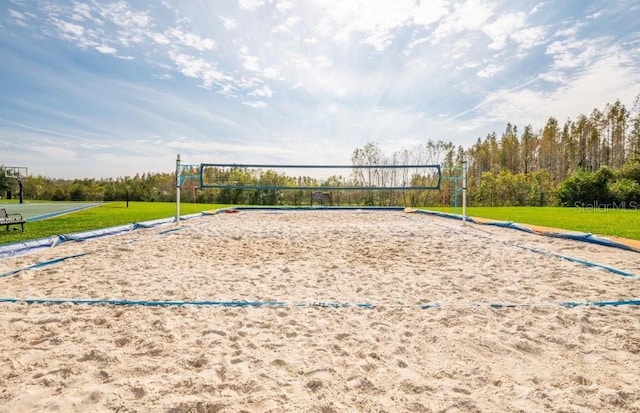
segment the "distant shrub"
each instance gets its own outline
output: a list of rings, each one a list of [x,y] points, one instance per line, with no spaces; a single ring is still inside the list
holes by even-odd
[[[614,176],[614,172],[607,167],[603,167],[596,172],[591,172],[582,170],[569,177],[559,184],[556,195],[561,206],[576,206],[582,204],[590,204],[595,202],[603,204],[613,202],[613,197],[609,190],[609,183]]]

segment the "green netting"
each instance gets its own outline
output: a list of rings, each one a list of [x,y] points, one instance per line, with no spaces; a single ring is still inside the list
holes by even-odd
[[[333,190],[430,190],[439,189],[442,177],[440,165],[289,165],[208,163],[200,165],[200,187],[205,188],[263,190],[316,190],[320,191]]]

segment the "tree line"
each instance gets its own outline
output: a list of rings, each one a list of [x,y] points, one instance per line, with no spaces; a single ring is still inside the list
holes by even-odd
[[[612,203],[624,207],[640,206],[640,94],[629,111],[620,101],[605,105],[603,110],[594,109],[589,116],[580,115],[574,120],[569,118],[561,124],[555,117],[550,117],[544,126],[538,129],[526,124],[520,134],[518,126],[508,123],[500,136],[492,132],[466,149],[449,142],[428,139],[422,144],[386,155],[376,143],[368,143],[352,152],[352,171],[348,176],[336,175],[321,179],[305,176],[289,176],[279,171],[242,168],[209,170],[207,179],[239,183],[237,187],[201,189],[194,170],[184,172],[181,199],[186,202],[263,205],[305,205],[311,202],[311,190],[241,189],[245,185],[342,187],[429,186],[434,184],[433,171],[404,167],[408,165],[441,165],[442,177],[439,190],[397,190],[353,191],[331,190],[332,204],[369,205],[446,206],[461,205],[462,165],[466,160],[468,203],[476,206],[531,205],[543,206],[556,205],[576,206],[589,202]],[[24,177],[22,181],[25,199],[60,201],[122,201],[173,202],[176,197],[176,173],[143,173],[130,177],[67,180],[37,176]],[[15,196],[18,187],[16,179],[5,177],[4,169],[0,167],[0,197]],[[395,166],[400,168],[355,168],[362,165]]]
[[[619,100],[612,104],[606,104],[604,110],[594,109],[588,117],[582,114],[574,120],[568,119],[562,124],[554,117],[550,117],[544,126],[537,131],[530,125],[525,126],[521,135],[515,125],[508,124],[499,138],[495,133],[488,134],[484,139],[479,139],[468,151],[471,201],[477,205],[564,205],[573,206],[578,203],[590,201],[628,203],[638,201],[640,178],[636,171],[640,160],[640,94],[634,101],[632,111],[628,110]]]

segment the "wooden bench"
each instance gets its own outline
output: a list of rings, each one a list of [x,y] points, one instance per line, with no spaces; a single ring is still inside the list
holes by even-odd
[[[11,226],[15,226],[20,225],[22,233],[24,231],[24,225],[26,221],[21,214],[17,213],[13,213],[9,214],[4,207],[0,207],[0,227],[5,225],[7,232]]]
[[[313,206],[314,201],[318,201],[319,202],[323,205],[325,205],[325,203],[331,204],[331,197],[330,193],[326,192],[312,192],[311,206]]]

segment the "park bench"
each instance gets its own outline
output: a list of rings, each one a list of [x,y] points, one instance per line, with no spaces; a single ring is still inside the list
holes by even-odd
[[[311,206],[313,206],[314,201],[316,201],[324,205],[327,203],[331,204],[331,197],[330,193],[326,192],[312,192]]]
[[[22,232],[24,232],[24,225],[26,221],[21,214],[17,213],[13,213],[9,214],[4,207],[0,207],[0,227],[5,225],[7,232],[11,226],[15,226],[20,225]]]

